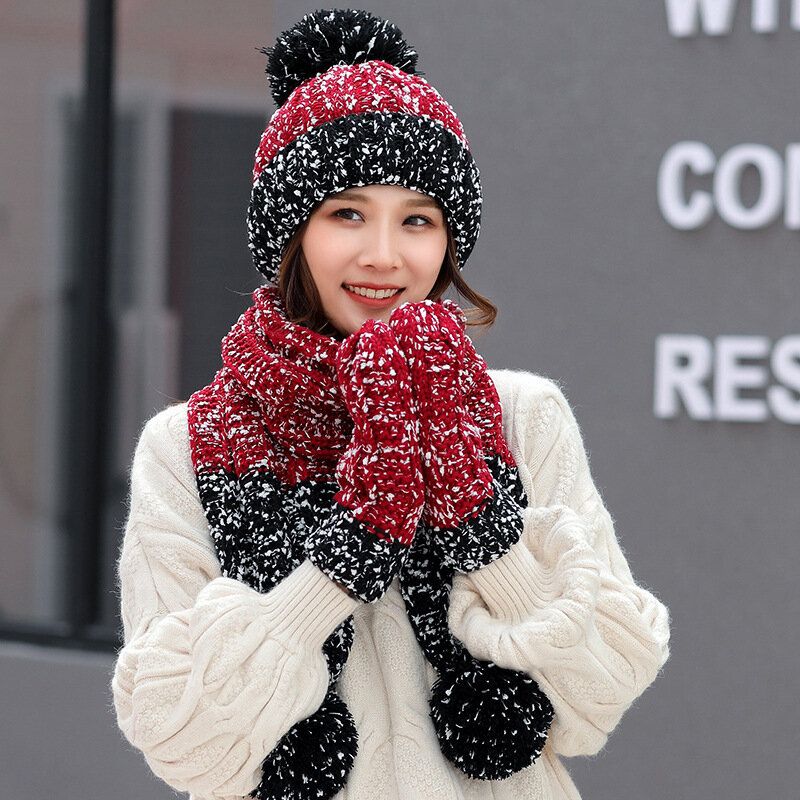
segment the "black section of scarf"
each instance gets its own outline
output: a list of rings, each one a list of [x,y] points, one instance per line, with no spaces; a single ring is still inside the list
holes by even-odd
[[[305,560],[304,540],[315,533],[334,508],[336,462],[353,430],[335,381],[334,357],[339,341],[287,320],[277,288],[263,285],[253,293],[254,302],[222,341],[223,364],[211,383],[189,399],[189,431],[199,495],[206,514],[223,575],[240,580],[259,592],[268,592]],[[439,676],[431,691],[430,714],[444,756],[471,778],[493,780],[505,778],[533,763],[542,752],[554,711],[531,676],[473,658],[449,630],[448,613],[453,571],[436,547],[433,532],[420,522],[410,553],[399,575],[400,589],[417,642]],[[329,689],[319,710],[287,731],[262,764],[262,780],[251,795],[259,800],[331,798],[345,785],[358,750],[358,735],[352,715],[335,688],[350,653],[355,632],[351,616],[335,629],[322,646],[329,673]]]

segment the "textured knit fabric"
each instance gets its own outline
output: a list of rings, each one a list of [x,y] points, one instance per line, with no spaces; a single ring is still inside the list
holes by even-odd
[[[669,655],[669,616],[667,608],[633,577],[615,535],[613,522],[593,482],[579,427],[564,395],[552,380],[526,372],[491,370],[503,406],[503,429],[528,498],[522,538],[506,555],[478,571],[455,575],[449,612],[450,629],[474,655],[531,675],[551,700],[556,713],[545,749],[535,764],[504,781],[475,781],[456,770],[441,754],[428,712],[428,696],[436,675],[423,656],[407,617],[398,579],[381,599],[368,605],[349,597],[309,560],[264,594],[222,573],[198,491],[191,459],[186,403],[167,408],[146,423],[132,465],[130,512],[118,565],[125,641],[114,670],[112,689],[119,727],[159,777],[196,800],[245,798],[260,783],[262,761],[291,726],[315,712],[327,693],[329,674],[322,643],[352,614],[354,628],[352,648],[337,688],[354,715],[362,742],[341,800],[572,799],[580,797],[558,757],[597,754],[624,713],[656,677]]]
[[[461,123],[452,107],[415,69],[417,55],[394,24],[362,10],[334,9],[314,11],[279,36],[274,47],[263,50],[270,55],[267,70],[277,108],[264,130],[254,160],[252,193],[248,211],[249,243],[255,266],[271,282],[275,282],[282,254],[295,229],[326,196],[356,186],[375,184],[397,185],[432,196],[440,203],[455,242],[458,268],[464,266],[479,236],[482,201],[480,176]]]
[[[467,317],[458,304],[446,299],[402,304],[391,313],[389,324],[407,361],[418,406],[423,478],[426,485],[426,500],[421,519],[422,524],[431,529],[433,542],[447,565],[463,572],[471,572],[502,556],[519,539],[522,529],[522,510],[528,503],[513,456],[503,437],[500,401],[484,360],[476,351],[467,333]]]
[[[341,342],[286,319],[278,289],[263,285],[253,293],[254,302],[240,317],[222,341],[222,366],[210,384],[194,393],[189,401],[190,432],[200,494],[205,503],[225,573],[245,581],[265,592],[303,557],[303,548],[314,549],[314,559],[367,603],[379,597],[368,574],[399,561],[407,551],[420,509],[409,526],[406,506],[399,503],[361,504],[349,496],[336,498],[334,472],[354,429],[337,381],[335,358]],[[396,474],[373,475],[360,465],[361,480],[397,481],[397,492],[405,493],[413,472],[410,458],[394,463]],[[409,455],[410,424],[393,425],[394,419],[384,425],[386,436],[395,435],[396,441],[378,442]],[[318,547],[310,548],[309,536],[321,539]],[[362,400],[356,396],[354,406],[360,409]]]
[[[552,705],[527,673],[476,659],[451,634],[447,622],[454,554],[469,572],[502,557],[521,536],[526,498],[513,457],[498,428],[486,454],[480,448],[454,460],[452,473],[435,461],[427,478],[432,494],[446,480],[448,490],[470,501],[478,483],[480,508],[462,526],[459,515],[435,531],[417,523],[424,499],[421,453],[411,447],[419,417],[435,414],[452,426],[456,388],[446,380],[465,354],[445,354],[437,320],[446,321],[466,339],[464,314],[451,299],[403,304],[391,316],[419,372],[413,389],[423,389],[419,407],[404,411],[403,393],[413,394],[405,358],[389,326],[383,325],[389,347],[365,350],[361,378],[350,372],[353,343],[378,333],[358,333],[342,342],[287,319],[277,287],[261,286],[253,294],[253,305],[242,314],[222,342],[222,366],[210,384],[194,393],[188,402],[190,441],[199,490],[224,575],[242,580],[257,591],[267,592],[307,559],[366,603],[379,599],[397,571],[409,618],[423,652],[440,676],[429,701],[442,752],[471,778],[502,779],[530,765],[540,756],[553,715]],[[328,696],[313,717],[293,727],[265,763],[258,797],[273,798],[279,786],[288,798],[331,798],[345,785],[360,741],[356,724],[335,688],[354,638],[350,618],[323,644],[331,675]],[[491,429],[501,410],[495,386],[489,379],[486,402],[475,410],[477,430]],[[364,426],[364,414],[377,397],[379,421]],[[353,419],[364,442],[353,450]],[[476,482],[472,459],[487,473]],[[436,396],[437,379],[448,389],[445,397]],[[421,349],[430,350],[431,361],[419,359]],[[448,430],[435,430],[435,438],[448,439]]]

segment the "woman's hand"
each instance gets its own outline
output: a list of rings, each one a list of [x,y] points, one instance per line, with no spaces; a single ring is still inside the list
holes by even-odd
[[[345,404],[354,424],[352,437],[337,465],[335,473],[338,486],[333,513],[323,526],[308,537],[305,544],[309,558],[335,581],[366,602],[377,600],[387,589],[406,557],[424,507],[424,488],[416,404],[404,358],[388,325],[380,320],[370,319],[357,331],[346,338],[336,353],[337,378]]]
[[[468,416],[479,429],[486,454],[499,453],[507,463],[514,464],[514,459],[503,435],[502,405],[494,382],[489,374],[486,362],[476,350],[466,331],[466,317],[462,309],[452,300],[446,298],[441,301],[443,306],[457,322],[457,326],[454,330],[461,349],[461,386]],[[517,500],[522,505],[527,505],[527,499],[521,496]]]
[[[433,529],[436,541],[448,564],[463,571],[475,570],[502,556],[520,537],[522,530],[522,506],[527,504],[514,461],[502,435],[502,410],[497,392],[485,365],[466,334],[464,313],[451,301],[426,301],[400,305],[391,315],[389,325],[407,360],[419,413],[423,476],[425,483],[425,507],[421,520]]]
[[[406,358],[418,409],[426,498],[422,519],[425,524],[444,528],[453,527],[476,511],[491,495],[491,474],[484,460],[481,432],[467,413],[462,388],[463,343],[458,324],[452,313],[431,301],[404,304],[393,311],[389,324]]]

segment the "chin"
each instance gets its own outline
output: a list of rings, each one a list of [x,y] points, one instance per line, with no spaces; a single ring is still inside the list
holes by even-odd
[[[348,333],[345,335],[349,335],[357,331],[370,319],[379,320],[388,322],[389,314],[386,314],[382,309],[381,311],[369,312],[365,312],[363,316],[352,322],[347,327]]]

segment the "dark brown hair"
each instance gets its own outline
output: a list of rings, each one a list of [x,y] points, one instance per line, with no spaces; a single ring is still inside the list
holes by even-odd
[[[327,321],[317,289],[301,247],[302,237],[308,223],[308,216],[294,233],[286,247],[278,270],[277,283],[289,319],[320,333],[340,339],[345,338]],[[435,283],[426,299],[438,300],[452,284],[458,293],[472,303],[474,307],[464,308],[468,326],[479,326],[488,329],[496,321],[497,309],[491,301],[470,287],[462,277],[457,265],[456,248],[448,225],[447,230],[447,247],[444,259]]]

